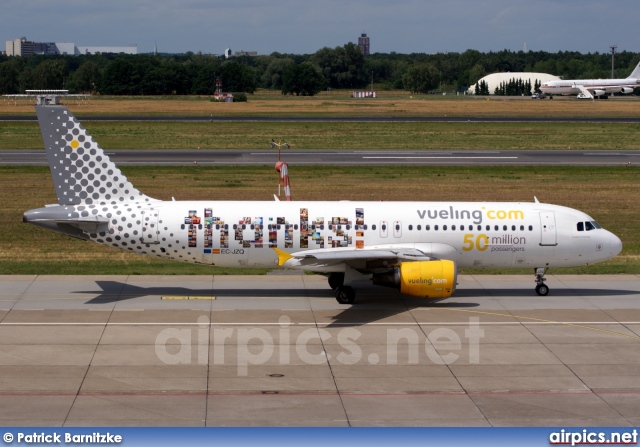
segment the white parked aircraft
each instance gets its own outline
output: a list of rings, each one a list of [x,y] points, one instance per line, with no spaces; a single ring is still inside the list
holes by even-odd
[[[594,97],[607,97],[606,95],[612,93],[621,93],[628,94],[633,93],[634,89],[640,87],[640,62],[629,77],[625,79],[596,79],[574,80],[563,80],[549,81],[544,83],[540,86],[540,90],[546,95],[552,96],[555,95],[578,95],[578,98],[585,99],[594,99]]]
[[[36,106],[37,114],[59,203],[24,212],[23,221],[67,235],[138,253],[184,262],[232,267],[283,267],[311,271],[327,275],[339,303],[352,303],[356,295],[351,282],[368,277],[376,284],[398,288],[404,294],[438,300],[454,294],[458,267],[487,268],[535,268],[537,294],[546,295],[550,289],[544,284],[546,268],[584,265],[606,260],[618,254],[622,247],[620,239],[600,226],[585,213],[565,207],[540,203],[466,202],[348,202],[161,201],[148,197],[133,186],[68,110],[61,106]]]

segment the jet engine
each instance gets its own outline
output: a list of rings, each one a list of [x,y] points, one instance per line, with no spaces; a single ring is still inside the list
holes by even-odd
[[[634,89],[629,87],[622,87],[621,89],[621,93],[625,94],[629,94],[633,93]]]
[[[457,267],[454,261],[447,260],[435,260],[431,261],[404,262],[383,273],[373,274],[373,284],[399,289],[404,294],[423,298],[440,299],[449,297],[454,293],[457,280]]]
[[[596,96],[602,96],[606,94],[606,92],[605,90],[597,89],[593,91],[593,95]]]

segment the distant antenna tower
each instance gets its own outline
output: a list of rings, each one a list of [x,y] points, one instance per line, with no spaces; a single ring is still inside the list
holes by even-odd
[[[528,52],[528,48],[526,40],[524,43],[523,51],[526,53]]]
[[[612,45],[608,47],[610,48],[612,57],[611,62],[611,79],[614,79],[615,77],[614,66],[614,60],[615,52],[617,48],[617,45]]]

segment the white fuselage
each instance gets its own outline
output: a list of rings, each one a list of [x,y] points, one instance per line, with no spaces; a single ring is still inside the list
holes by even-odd
[[[83,211],[109,218],[109,231],[90,235],[91,239],[99,243],[166,259],[228,267],[278,267],[278,255],[273,249],[294,253],[310,250],[362,250],[382,248],[416,248],[436,259],[451,259],[461,267],[487,268],[498,267],[558,267],[590,264],[611,258],[621,250],[621,240],[605,229],[579,230],[579,223],[594,221],[588,215],[576,210],[560,206],[536,203],[439,202],[282,202],[158,201],[149,203],[83,206]],[[327,272],[344,270],[344,264],[332,263],[324,265],[320,262],[314,266],[305,266],[305,270]]]
[[[541,85],[540,89],[543,93],[551,95],[579,95],[581,91],[578,85],[582,86],[591,92],[597,91],[601,91],[605,93],[625,93],[624,88],[632,89],[640,87],[640,79],[629,78],[625,79],[609,79],[573,80],[565,80],[549,81]]]

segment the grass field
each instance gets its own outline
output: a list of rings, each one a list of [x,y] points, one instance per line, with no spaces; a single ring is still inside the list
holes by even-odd
[[[600,265],[570,269],[553,269],[557,273],[640,273],[640,228],[638,224],[637,199],[640,195],[639,168],[634,166],[623,167],[333,167],[293,167],[290,172],[294,200],[387,200],[445,201],[452,200],[487,201],[533,201],[534,194],[540,201],[582,209],[622,239],[625,248],[619,256]],[[223,274],[241,272],[157,260],[62,236],[20,222],[23,211],[56,202],[49,169],[45,167],[0,167],[0,270],[0,274]],[[271,200],[277,189],[277,173],[270,167],[193,167],[126,167],[122,170],[140,190],[154,198],[184,200]],[[497,273],[509,273],[517,271],[505,270]],[[249,273],[265,273],[262,269]]]
[[[626,150],[639,148],[640,124],[606,123],[444,123],[406,122],[357,123],[335,122],[331,123],[253,122],[198,123],[182,122],[89,122],[83,124],[104,149],[194,149],[198,147],[205,149],[227,149],[268,148],[268,143],[272,138],[289,142],[293,149],[531,149],[557,149]],[[0,149],[42,149],[43,143],[37,123],[5,122],[0,127]]]
[[[574,97],[563,97],[552,100],[532,100],[527,97],[492,97],[424,95],[411,95],[403,91],[379,92],[379,98],[358,99],[350,98],[351,91],[323,92],[314,97],[286,97],[275,91],[259,91],[254,95],[248,95],[247,103],[212,103],[207,96],[175,97],[93,97],[88,101],[80,102],[72,100],[63,101],[73,113],[81,115],[210,115],[325,116],[400,116],[501,117],[640,117],[640,98],[627,96],[603,101],[589,101],[579,100]],[[33,114],[33,104],[25,100],[12,101],[5,98],[0,101],[0,115]]]

